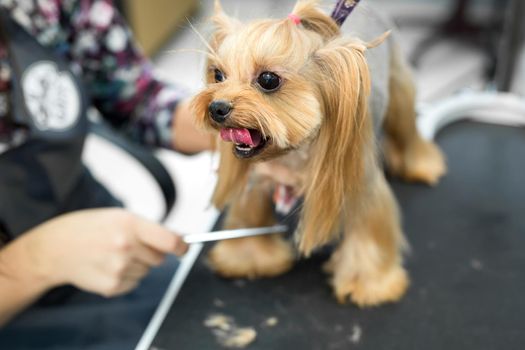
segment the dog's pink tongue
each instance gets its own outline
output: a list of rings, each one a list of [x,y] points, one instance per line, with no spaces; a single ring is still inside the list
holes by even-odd
[[[225,128],[220,130],[220,135],[223,140],[229,142],[233,142],[239,144],[245,144],[250,146],[255,147],[259,145],[261,141],[261,134],[254,130],[249,130],[245,128]]]

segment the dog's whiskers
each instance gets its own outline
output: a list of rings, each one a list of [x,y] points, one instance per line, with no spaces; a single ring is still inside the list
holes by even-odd
[[[206,47],[209,51],[208,56],[209,56],[220,62],[220,59],[217,53],[204,37],[191,22],[187,17],[186,19],[189,25],[192,30],[197,36],[199,39]]]
[[[213,58],[215,58],[215,56],[214,54],[203,50],[187,48],[188,49],[179,49],[169,50],[165,51],[166,54],[170,54],[183,53],[190,52],[203,54]]]

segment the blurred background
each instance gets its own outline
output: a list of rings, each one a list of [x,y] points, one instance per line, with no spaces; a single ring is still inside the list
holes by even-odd
[[[393,18],[397,24],[403,49],[413,65],[418,88],[418,104],[429,105],[466,90],[485,91],[509,91],[525,99],[525,86],[524,5],[522,0],[362,0],[360,5],[377,7]],[[154,63],[158,75],[163,79],[185,87],[191,93],[196,93],[203,85],[203,56],[190,49],[205,49],[197,32],[207,38],[210,26],[206,23],[213,9],[213,0],[134,0],[116,2],[130,24],[141,46]],[[173,177],[177,187],[177,201],[167,220],[167,226],[182,233],[205,231],[211,227],[218,213],[208,205],[215,179],[213,157],[210,153],[188,156],[158,150],[157,155]],[[84,159],[98,178],[123,200],[132,211],[152,219],[161,218],[164,208],[161,191],[147,171],[121,150],[108,142],[94,136],[89,138]],[[226,12],[242,20],[264,17],[284,17],[290,12],[296,0],[221,0]],[[326,0],[321,3],[330,11],[336,2]],[[123,174],[117,180],[108,174]]]

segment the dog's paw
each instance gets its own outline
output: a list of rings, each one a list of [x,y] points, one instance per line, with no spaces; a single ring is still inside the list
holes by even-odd
[[[392,142],[386,139],[384,150],[385,159],[388,171],[393,175],[398,176],[408,181],[421,182],[431,185],[435,185],[443,175],[447,173],[447,168],[445,158],[440,150],[434,143],[422,140],[419,140],[412,145],[403,150]]]
[[[430,185],[435,185],[443,175],[447,173],[447,168],[444,156],[438,147],[432,142],[423,141],[420,145],[416,146],[417,148],[411,152],[407,152],[405,163],[406,171],[406,176],[408,180],[418,181],[426,183]]]
[[[208,258],[209,263],[212,269],[218,274],[224,277],[231,278],[247,278],[252,279],[262,277],[273,277],[284,273],[292,268],[295,258],[291,245],[278,236],[269,236],[267,237],[255,237],[221,241],[216,244],[210,251]]]
[[[409,279],[405,270],[400,266],[395,266],[387,272],[374,276],[357,276],[351,279],[339,279],[335,275],[332,283],[336,299],[340,303],[346,303],[349,299],[354,303],[360,307],[367,307],[376,306],[385,303],[397,302],[405,293],[409,285]]]

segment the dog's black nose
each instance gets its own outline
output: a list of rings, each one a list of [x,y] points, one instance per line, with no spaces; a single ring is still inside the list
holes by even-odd
[[[219,123],[222,123],[227,119],[231,112],[232,108],[231,104],[227,101],[223,100],[215,100],[217,101],[212,101],[209,106],[209,110],[211,118],[215,121]]]

